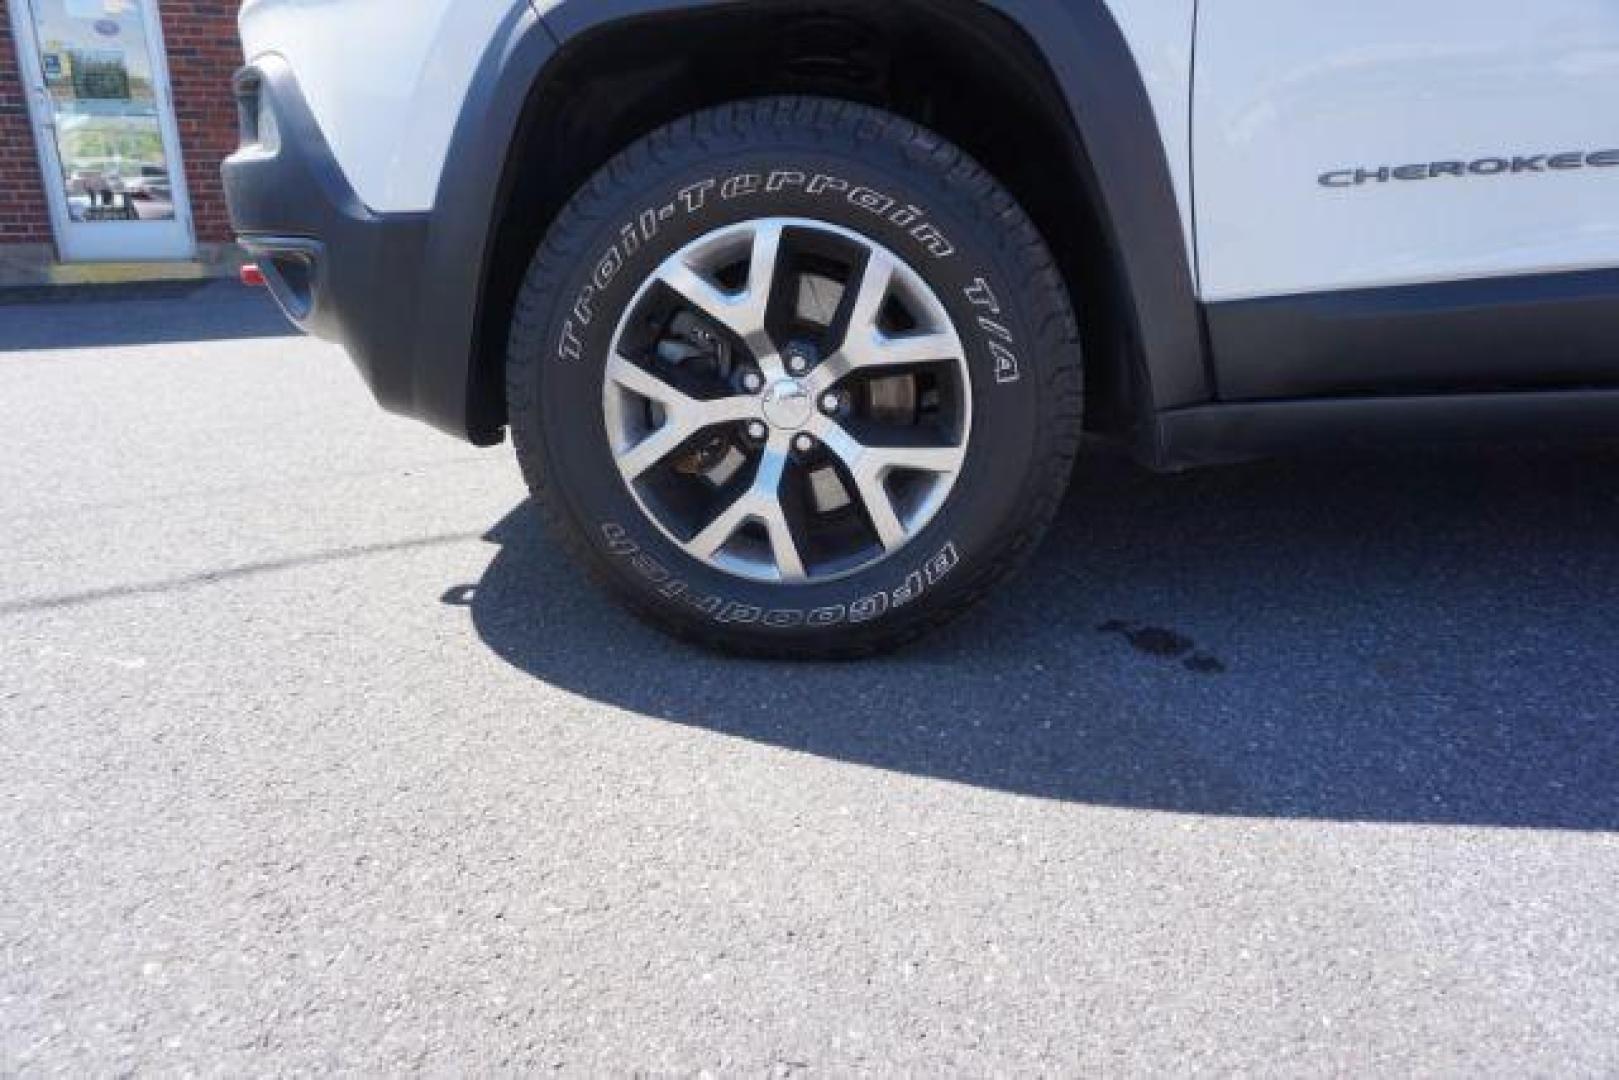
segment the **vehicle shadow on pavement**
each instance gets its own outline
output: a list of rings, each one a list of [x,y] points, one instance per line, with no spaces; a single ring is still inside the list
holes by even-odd
[[[791,665],[730,661],[669,641],[602,600],[545,535],[533,507],[520,506],[490,534],[501,550],[469,599],[479,634],[505,660],[544,682],[648,717],[881,769],[1058,800],[1199,814],[1596,830],[1619,829],[1619,447],[1572,450],[1526,448],[1294,460],[1156,477],[1113,457],[1087,459],[1045,547],[1033,566],[974,615],[903,654],[857,665]]]
[[[27,350],[54,350],[301,336],[263,289],[249,289],[233,281],[210,280],[77,286],[0,287],[0,353]]]

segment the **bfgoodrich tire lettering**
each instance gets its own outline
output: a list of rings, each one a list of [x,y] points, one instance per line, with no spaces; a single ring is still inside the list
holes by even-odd
[[[721,107],[678,121],[631,146],[590,181],[558,218],[523,284],[510,344],[508,397],[514,442],[527,480],[555,533],[581,563],[642,616],[681,636],[738,653],[800,658],[857,656],[899,645],[962,612],[1029,555],[1059,501],[1080,437],[1080,361],[1074,317],[1047,247],[1011,196],[963,153],[931,132],[880,110],[822,99],[778,98]],[[666,519],[655,520],[621,459],[634,439],[675,426],[659,391],[626,399],[649,419],[634,433],[603,417],[609,366],[634,351],[637,363],[706,403],[757,390],[782,355],[815,374],[837,366],[849,308],[858,306],[860,263],[837,250],[838,236],[856,236],[915,271],[958,339],[968,377],[956,383],[928,365],[849,373],[843,410],[816,421],[830,441],[897,422],[916,426],[906,441],[962,436],[966,448],[947,495],[903,541],[855,498],[854,474],[834,452],[798,461],[794,530],[823,562],[775,559],[780,574],[736,572],[756,561],[697,558]],[[674,293],[647,308],[648,285],[672,256],[711,236],[757,235],[759,222],[786,222],[796,238],[788,284],[770,291],[771,333],[743,336],[748,329]],[[715,421],[656,464],[670,504],[702,526],[704,500],[721,507],[747,486],[767,448],[815,443],[759,423],[724,405]],[[712,285],[746,298],[752,263],[740,255],[735,269],[713,268]],[[904,295],[882,301],[884,325],[920,338]],[[775,532],[750,522],[728,542],[776,553]],[[908,478],[884,480],[896,508],[908,497]],[[887,548],[861,556],[860,545],[873,537]],[[953,407],[951,387],[968,397]]]

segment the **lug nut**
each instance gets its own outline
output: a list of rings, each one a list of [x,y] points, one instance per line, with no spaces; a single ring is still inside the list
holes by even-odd
[[[788,357],[787,362],[788,369],[792,374],[799,375],[804,374],[808,369],[809,365],[807,359],[801,355],[793,354]]]
[[[746,429],[748,437],[756,441],[765,441],[768,437],[768,430],[766,426],[762,421],[755,420],[749,422]]]
[[[829,392],[822,397],[821,404],[822,411],[830,415],[834,414],[840,410],[842,404],[840,396],[836,393]]]
[[[749,393],[755,394],[760,392],[763,387],[763,378],[759,373],[750,371],[744,374],[742,380],[742,384],[745,390]]]
[[[814,450],[816,443],[814,437],[807,433],[801,433],[794,439],[794,446],[797,451],[802,454],[807,454]]]

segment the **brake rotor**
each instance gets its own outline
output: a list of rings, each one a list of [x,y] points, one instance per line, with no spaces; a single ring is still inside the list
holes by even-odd
[[[870,380],[866,386],[866,411],[870,419],[883,424],[902,425],[914,425],[918,418],[920,401],[916,377],[912,375],[898,375]]]

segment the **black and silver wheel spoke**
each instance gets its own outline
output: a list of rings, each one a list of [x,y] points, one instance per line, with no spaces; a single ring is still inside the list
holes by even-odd
[[[783,236],[782,224],[768,221],[725,231],[666,260],[656,273],[654,279],[675,292],[695,310],[730,331],[763,362],[777,355],[766,325]],[[746,282],[740,290],[728,291],[704,272],[703,258],[717,251],[729,251],[734,245],[745,242],[748,250]],[[767,377],[781,372],[764,371]]]
[[[765,529],[776,580],[789,583],[801,582],[806,579],[806,570],[781,498],[781,490],[786,470],[790,463],[788,437],[778,434],[763,448],[754,481],[745,493],[727,507],[691,541],[685,545],[687,551],[701,559],[712,562],[720,559],[728,544],[747,526],[756,525]]]
[[[881,327],[885,307],[904,277],[914,277],[889,253],[873,248],[861,273],[859,283],[839,348],[806,381],[812,391],[818,394],[826,392],[851,375],[942,362],[965,363],[963,346],[948,316],[931,289],[924,288],[914,297],[926,321],[923,328],[903,333],[889,333]]]
[[[965,446],[874,446],[861,442],[835,422],[824,418],[813,424],[812,432],[842,463],[853,480],[854,495],[863,507],[885,551],[892,552],[903,546],[916,531],[916,526],[903,518],[890,493],[889,481],[896,473],[911,472],[930,477],[948,490],[960,473],[966,454]],[[911,517],[931,517],[938,507],[924,504],[921,514],[913,512]]]
[[[617,439],[614,449],[619,468],[628,481],[636,481],[706,429],[725,424],[745,421],[757,414],[756,404],[751,397],[733,396],[710,400],[693,398],[626,357],[616,354],[609,362],[607,372],[609,391],[608,409],[610,429],[626,430],[621,418],[625,405],[621,395],[625,392],[660,407],[664,422],[650,433]]]

